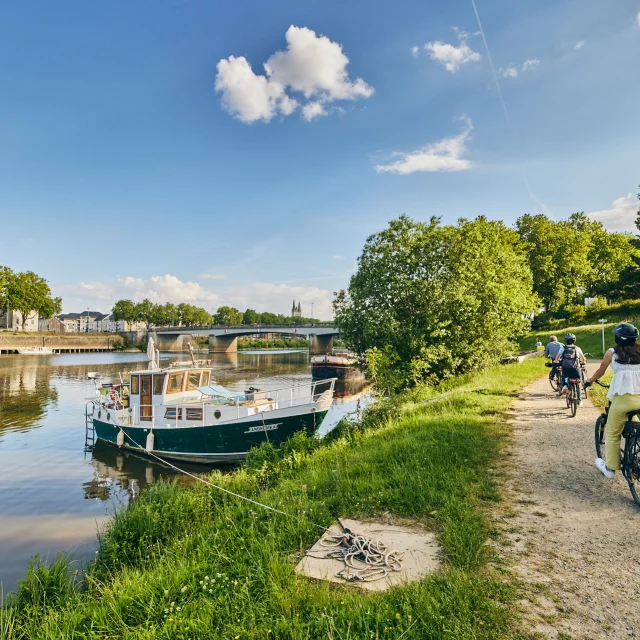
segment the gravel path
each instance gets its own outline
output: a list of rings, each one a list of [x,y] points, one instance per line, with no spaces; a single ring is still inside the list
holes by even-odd
[[[524,599],[520,603],[526,631],[534,637],[596,639],[640,638],[640,510],[633,501],[626,482],[619,472],[614,480],[606,480],[595,467],[594,424],[599,412],[588,399],[572,419],[563,399],[554,396],[546,378],[527,387],[513,406],[514,430],[513,443],[507,454],[506,478],[507,509],[498,519],[502,535],[498,544],[503,558],[508,558],[515,575],[523,584]]]

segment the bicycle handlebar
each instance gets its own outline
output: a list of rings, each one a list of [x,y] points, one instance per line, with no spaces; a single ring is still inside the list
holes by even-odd
[[[610,385],[605,384],[600,382],[601,381],[595,381],[593,382],[587,382],[585,383],[585,387],[588,387],[594,385],[592,384],[597,384],[597,385],[607,389],[610,388]]]

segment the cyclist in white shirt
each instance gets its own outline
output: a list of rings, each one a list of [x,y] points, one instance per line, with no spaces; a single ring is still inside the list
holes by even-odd
[[[620,470],[620,441],[628,413],[640,409],[640,345],[638,341],[639,332],[636,327],[628,323],[622,323],[615,327],[614,332],[616,346],[606,352],[599,368],[587,382],[591,383],[601,379],[610,364],[614,373],[607,396],[611,402],[607,420],[605,448],[606,454],[606,461],[600,458],[596,459],[596,467],[608,478],[613,478],[616,470]]]

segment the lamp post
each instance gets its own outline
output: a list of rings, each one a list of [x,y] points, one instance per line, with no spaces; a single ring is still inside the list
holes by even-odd
[[[603,356],[604,358],[605,348],[605,339],[604,326],[607,320],[605,319],[598,319],[599,323],[601,323],[602,329],[602,348]]]

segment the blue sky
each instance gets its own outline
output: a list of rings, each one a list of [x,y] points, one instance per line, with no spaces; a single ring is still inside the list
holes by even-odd
[[[507,114],[508,123],[470,0],[448,2],[247,2],[230,5],[201,1],[76,2],[72,1],[3,3],[0,14],[0,263],[18,270],[32,269],[49,279],[55,293],[63,295],[65,310],[106,309],[119,297],[192,302],[213,310],[222,303],[288,313],[293,298],[302,300],[304,312],[329,317],[332,292],[346,285],[366,238],[402,212],[421,220],[437,214],[446,222],[482,214],[511,223],[525,212],[543,212],[558,218],[584,209],[614,229],[631,229],[639,174],[640,122],[636,111],[640,100],[640,1],[476,0]]]

